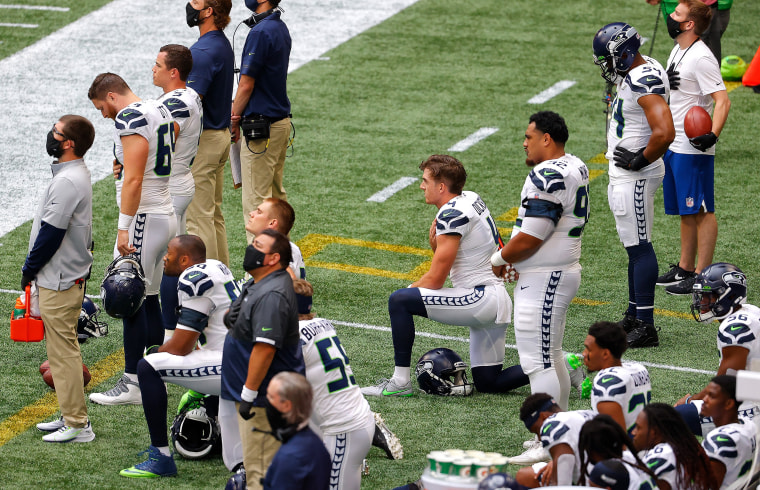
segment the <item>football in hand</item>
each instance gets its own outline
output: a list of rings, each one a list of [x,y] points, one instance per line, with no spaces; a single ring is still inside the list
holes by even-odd
[[[712,131],[712,121],[708,112],[700,106],[693,106],[687,113],[684,119],[684,131],[688,138],[693,138],[707,134]]]
[[[45,360],[40,366],[39,370],[42,375],[43,380],[51,389],[55,390],[54,383],[48,360]],[[86,365],[82,363],[83,375],[83,385],[87,386],[91,379],[91,375]]]

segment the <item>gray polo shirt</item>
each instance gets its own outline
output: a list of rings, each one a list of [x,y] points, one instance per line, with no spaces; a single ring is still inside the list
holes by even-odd
[[[42,221],[57,228],[66,230],[64,237],[58,249],[52,257],[37,273],[36,281],[39,286],[54,290],[68,290],[77,280],[86,276],[93,261],[92,255],[89,250],[92,240],[92,189],[90,173],[82,158],[62,163],[55,162],[51,165],[53,177],[42,198],[33,222],[28,249],[30,252],[34,246]]]

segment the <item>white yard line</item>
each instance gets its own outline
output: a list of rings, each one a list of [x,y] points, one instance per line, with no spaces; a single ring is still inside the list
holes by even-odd
[[[546,102],[576,84],[576,81],[567,80],[563,80],[556,83],[552,86],[536,95],[527,101],[530,104],[541,104]]]
[[[368,198],[367,201],[372,202],[377,202],[379,203],[384,202],[393,195],[403,189],[416,182],[418,179],[414,177],[402,177],[392,184],[379,191]]]
[[[38,24],[15,23],[0,23],[0,27],[17,28],[19,28],[34,29],[39,27]]]
[[[447,150],[450,152],[461,152],[465,151],[477,143],[491,135],[497,132],[499,128],[491,127],[485,127],[481,128],[464,139],[458,142]]]
[[[0,193],[0,237],[32,217],[50,175],[50,159],[45,152],[45,135],[57,117],[68,113],[79,114],[89,118],[96,127],[96,140],[85,158],[94,182],[111,175],[113,122],[100,117],[87,97],[87,90],[97,73],[112,71],[122,76],[139,96],[147,98],[160,96],[160,89],[152,85],[151,69],[159,48],[166,43],[194,44],[198,37],[198,29],[186,26],[184,3],[171,0],[113,1],[0,62],[3,81],[0,85],[0,177],[4,191]],[[393,0],[382,2],[371,0],[336,0],[327,8],[316,8],[312,0],[288,0],[283,17],[293,37],[290,67],[292,71],[406,8],[418,0]],[[251,15],[242,2],[235,0],[231,15],[232,22],[225,31],[230,39],[237,24]],[[235,38],[237,64],[248,29],[243,24]],[[40,60],[49,60],[52,53],[65,53],[66,62],[43,67]],[[298,116],[297,100],[292,111]]]
[[[0,4],[0,9],[11,9],[30,10],[47,11],[68,12],[70,9],[67,7],[45,6],[37,5],[29,5],[7,4]]]
[[[711,371],[692,368],[640,361],[635,361],[648,367],[699,374],[715,375],[715,371]],[[361,323],[347,322],[336,320],[330,320],[333,324],[355,328],[385,332],[391,332],[391,328],[387,327],[365,324]],[[469,343],[469,338],[465,338],[461,337],[444,335],[426,332],[416,331],[415,334],[417,336],[442,340],[456,341]],[[517,350],[516,345],[510,344],[506,344],[506,348]],[[626,359],[626,361],[634,361],[631,359]]]

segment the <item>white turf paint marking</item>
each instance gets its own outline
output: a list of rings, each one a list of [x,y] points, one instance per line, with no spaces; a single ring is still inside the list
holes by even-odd
[[[576,84],[575,81],[566,80],[562,80],[528,100],[528,104],[540,104],[544,103]]]
[[[0,27],[6,27],[21,28],[34,29],[40,27],[36,24],[12,23],[0,23]]]
[[[6,4],[0,4],[0,9],[13,9],[32,10],[49,11],[68,12],[70,9],[66,7],[44,6],[30,5]]]
[[[715,375],[715,371],[711,371],[663,364],[639,361],[634,361],[647,367],[699,374]],[[368,330],[384,332],[391,332],[391,328],[360,323],[347,322],[335,320],[330,320],[333,324]],[[469,343],[469,339],[460,337],[444,335],[426,332],[417,331],[414,335],[418,336],[442,340],[458,341],[462,342]],[[517,350],[516,345],[510,344],[506,344],[506,348]]]
[[[113,121],[102,118],[87,98],[87,90],[97,73],[109,71],[120,74],[138,95],[145,98],[157,97],[162,92],[152,84],[151,70],[160,47],[168,42],[190,46],[198,39],[198,29],[186,26],[184,3],[173,0],[134,0],[130,2],[114,1],[68,25],[0,62],[3,81],[0,85],[0,179],[4,190],[0,195],[0,237],[32,218],[50,175],[50,159],[45,152],[45,135],[57,118],[68,113],[83,115],[92,121],[96,130],[95,143],[85,158],[94,182],[111,175]],[[413,4],[418,0],[392,0],[385,2],[370,0],[338,0],[331,4],[332,9],[315,9],[312,0],[288,0],[283,16],[293,39],[289,68],[291,72]],[[231,39],[236,26],[251,15],[243,2],[235,1],[231,14],[232,21],[224,33]],[[39,60],[49,58],[50,53],[66,53],[67,63],[57,65],[55,70],[46,70],[44,83],[40,83]],[[243,24],[235,37],[236,63],[240,64],[240,54],[248,30]],[[125,28],[124,19],[129,19],[129,35],[114,36]],[[296,100],[292,112],[299,113]]]
[[[417,181],[418,179],[414,177],[402,177],[392,184],[369,197],[366,201],[373,202],[377,202],[379,203],[384,202],[393,195]]]
[[[466,138],[460,141],[448,149],[447,151],[454,152],[461,152],[465,151],[480,141],[497,132],[499,128],[489,127],[485,127],[478,130]]]

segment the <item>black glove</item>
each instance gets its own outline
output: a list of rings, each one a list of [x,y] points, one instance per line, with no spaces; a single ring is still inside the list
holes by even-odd
[[[644,157],[643,153],[644,149],[643,148],[637,152],[633,152],[621,147],[617,147],[614,151],[613,158],[615,166],[628,170],[634,171],[638,171],[647,166],[651,163]]]
[[[21,286],[21,291],[25,291],[27,285],[28,285],[33,281],[35,277],[31,275],[25,274],[27,273],[22,273]]]
[[[253,406],[253,402],[246,401],[242,399],[239,406],[239,413],[242,418],[248,420],[255,416],[255,412],[251,413]]]
[[[669,82],[670,90],[673,91],[678,90],[680,83],[680,72],[676,71],[674,66],[668,67],[667,73]]]
[[[704,135],[689,139],[690,142],[693,147],[703,152],[707,151],[710,148],[715,145],[719,138],[712,132]]]

